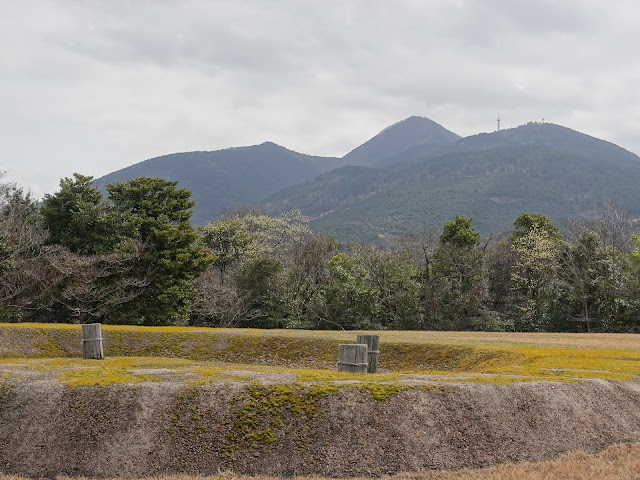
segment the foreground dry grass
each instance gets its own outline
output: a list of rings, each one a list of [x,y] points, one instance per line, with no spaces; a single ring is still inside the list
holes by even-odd
[[[401,474],[391,477],[395,480],[460,480],[464,479],[475,480],[589,480],[631,480],[640,479],[640,444],[628,444],[615,446],[597,454],[590,454],[583,452],[575,452],[553,460],[532,463],[512,464],[502,465],[486,469],[468,470],[453,472],[438,472]]]
[[[506,464],[486,469],[466,470],[443,472],[421,472],[396,475],[384,478],[388,480],[541,480],[635,480],[640,479],[640,443],[613,446],[602,452],[591,454],[583,452],[576,452],[568,454],[554,460],[516,464]],[[153,480],[202,480],[206,478],[213,480],[282,480],[277,477],[260,476],[256,477],[242,476],[227,473],[212,477],[172,476],[157,477]],[[324,480],[323,477],[294,477],[287,480]],[[27,480],[21,477],[1,475],[0,480]],[[73,480],[66,477],[58,477],[58,480]],[[86,480],[80,478],[74,480]]]

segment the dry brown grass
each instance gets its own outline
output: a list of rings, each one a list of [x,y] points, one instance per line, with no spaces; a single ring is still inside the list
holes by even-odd
[[[635,351],[640,351],[640,335],[620,333],[552,333],[512,332],[416,331],[380,331],[370,332],[348,331],[284,330],[265,330],[235,329],[232,333],[245,334],[258,334],[268,336],[313,337],[344,341],[350,341],[358,333],[373,333],[384,336],[385,341],[403,343],[424,343],[476,345],[527,345],[578,348],[613,349]],[[223,329],[209,329],[213,332],[218,331],[231,332]],[[115,328],[110,325],[106,328]],[[154,327],[157,329],[166,327]]]
[[[501,465],[487,469],[465,470],[454,472],[431,472],[393,475],[393,480],[460,480],[464,479],[475,480],[537,480],[541,479],[550,480],[627,480],[640,479],[640,444],[617,445],[597,454],[590,454],[583,452],[574,452],[553,460],[532,463],[510,464]]]
[[[431,343],[477,345],[530,345],[556,347],[608,349],[635,351],[640,351],[640,335],[632,334],[586,333],[537,333],[527,332],[523,333],[503,332],[480,332],[412,331],[383,331],[378,333],[388,341],[392,341],[412,343]]]
[[[428,471],[398,474],[390,477],[382,477],[387,480],[550,480],[640,480],[640,443],[613,446],[604,451],[597,453],[574,452],[554,460],[501,465],[484,469],[468,469],[457,471]],[[145,480],[202,480],[206,478],[213,480],[283,480],[278,477],[259,476],[254,477],[225,473],[212,477],[198,477],[183,475],[164,476]],[[293,477],[287,480],[327,480],[323,477]],[[0,474],[0,480],[26,480],[21,477]],[[58,477],[58,480],[87,480],[82,477],[78,478]]]

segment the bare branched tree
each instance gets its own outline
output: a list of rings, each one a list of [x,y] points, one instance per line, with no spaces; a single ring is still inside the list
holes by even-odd
[[[115,313],[118,308],[138,297],[149,283],[150,273],[148,263],[139,261],[145,246],[136,242],[129,251],[100,255],[82,255],[73,253],[62,247],[51,248],[45,258],[51,287],[50,293],[55,293],[55,298],[51,299],[51,303],[63,305],[71,316],[70,321],[81,323],[99,320],[110,323],[109,315]]]
[[[104,322],[109,313],[137,297],[148,283],[148,265],[139,261],[145,246],[138,242],[130,245],[127,251],[102,255],[84,255],[73,253],[66,248],[58,245],[45,246],[49,234],[39,223],[36,203],[20,189],[11,184],[1,183],[0,188],[0,306],[10,318],[19,319],[22,312],[37,312],[36,320],[41,313],[56,309],[65,313],[64,321],[85,322],[100,319]]]
[[[48,282],[44,265],[48,250],[44,245],[48,233],[38,225],[35,219],[35,203],[13,184],[3,183],[0,186],[0,305],[6,309],[16,309],[32,307],[37,301]]]
[[[422,270],[421,279],[423,290],[422,300],[423,304],[422,312],[421,325],[421,330],[427,330],[434,327],[434,320],[437,315],[438,305],[434,285],[433,264],[439,242],[439,235],[432,231],[415,234],[409,234],[402,237],[396,243],[398,249],[406,252],[420,265]]]
[[[622,209],[616,201],[608,201],[601,204],[594,205],[588,210],[581,213],[579,218],[568,220],[566,224],[567,239],[572,242],[576,241],[580,234],[592,231],[598,234],[604,246],[612,246],[621,252],[625,253],[629,253],[633,247],[631,240],[631,234],[635,233],[640,223],[640,219],[636,217],[630,212]]]
[[[249,301],[240,295],[234,281],[223,282],[213,267],[206,271],[195,281],[195,285],[197,294],[196,299],[192,306],[191,324],[220,327],[236,327],[249,321],[252,314]]]

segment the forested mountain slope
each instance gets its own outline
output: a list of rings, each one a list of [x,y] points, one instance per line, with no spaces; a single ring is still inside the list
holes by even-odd
[[[273,212],[294,208],[299,208],[314,219],[312,225],[317,229],[337,234],[342,240],[373,239],[424,229],[440,229],[444,223],[457,215],[473,216],[475,227],[484,233],[508,230],[519,213],[526,211],[543,213],[559,220],[576,215],[598,202],[617,200],[623,208],[640,213],[640,195],[637,189],[640,179],[640,158],[615,145],[557,125],[532,123],[513,129],[464,138],[435,151],[429,147],[417,147],[395,156],[392,168],[366,169],[341,169],[321,176],[305,184],[289,188],[270,197],[264,204]],[[337,183],[344,187],[338,196],[335,192]]]
[[[640,157],[613,144],[558,125],[546,123],[530,123],[516,128],[462,138],[427,118],[410,117],[389,127],[342,158],[316,157],[295,152],[269,142],[260,145],[208,152],[179,153],[150,159],[100,178],[100,184],[144,176],[156,176],[180,181],[180,187],[190,189],[197,203],[193,219],[195,224],[203,224],[240,205],[263,205],[271,214],[298,208],[311,219],[313,228],[337,235],[341,240],[372,240],[424,229],[440,229],[444,223],[459,214],[473,217],[475,226],[483,233],[508,230],[519,213],[530,211],[549,215],[559,221],[606,200],[615,200],[624,208],[640,214]]]
[[[339,159],[330,157],[315,157],[294,152],[270,142],[259,145],[227,149],[209,152],[195,152],[177,153],[150,159],[107,175],[98,180],[100,186],[117,181],[123,181],[142,176],[157,177],[180,181],[179,186],[190,190],[197,203],[193,218],[194,224],[203,224],[220,217],[222,210],[230,210],[239,205],[257,205],[266,197],[284,188],[313,178],[319,174],[329,170],[339,164]]]
[[[208,152],[204,151],[177,153],[150,159],[109,174],[99,179],[98,184],[103,188],[107,183],[129,180],[140,176],[157,177],[180,181],[180,187],[190,190],[197,204],[194,210],[193,223],[203,224],[220,217],[222,210],[230,210],[241,205],[258,205],[266,198],[282,189],[310,180],[318,175],[346,165],[372,165],[383,157],[396,155],[410,147],[430,142],[434,147],[444,145],[461,138],[425,117],[411,117],[387,128],[343,158],[311,156],[295,152],[270,142],[259,145],[233,148]]]

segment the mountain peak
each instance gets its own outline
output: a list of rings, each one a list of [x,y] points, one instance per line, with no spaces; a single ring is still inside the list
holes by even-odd
[[[440,145],[451,144],[462,137],[448,130],[432,120],[425,117],[412,116],[386,127],[378,134],[343,157],[348,164],[369,166],[377,164],[384,159],[416,146],[425,144]]]
[[[445,128],[432,120],[426,117],[420,116],[410,116],[391,125],[383,129],[380,133],[381,134],[388,131],[401,128],[419,128],[424,127],[425,129],[431,127],[438,127]]]
[[[268,152],[282,152],[297,153],[283,146],[271,141],[266,141],[251,147]]]
[[[270,147],[285,148],[271,141],[266,141],[258,145],[259,146]]]

